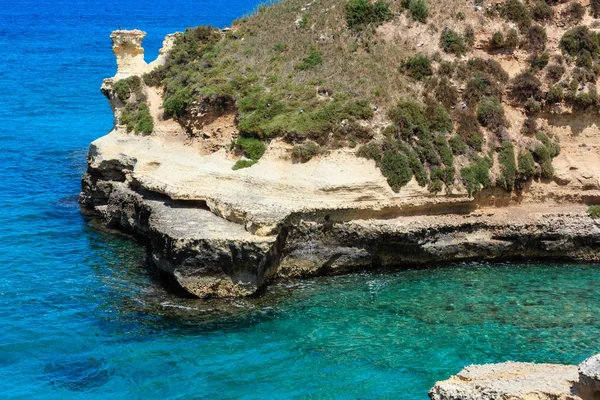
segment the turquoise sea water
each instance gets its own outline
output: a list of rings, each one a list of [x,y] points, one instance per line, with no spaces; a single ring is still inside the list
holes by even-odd
[[[0,241],[0,399],[93,399],[288,398],[380,398],[423,399],[436,380],[444,378],[470,363],[512,360],[575,363],[600,349],[599,301],[600,271],[595,265],[537,264],[467,264],[428,269],[368,273],[274,285],[261,298],[203,303],[183,296],[146,262],[145,248],[129,240],[97,232],[79,213],[76,200],[88,142],[106,133],[112,125],[112,114],[99,89],[102,78],[113,75],[115,67],[108,36],[114,28],[140,28],[150,33],[145,42],[148,59],[154,58],[164,34],[202,23],[223,26],[254,8],[256,1],[114,1],[22,0],[2,3],[0,14]]]

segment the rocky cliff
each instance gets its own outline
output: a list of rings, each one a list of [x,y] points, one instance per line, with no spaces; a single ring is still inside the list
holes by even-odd
[[[341,273],[365,269],[477,259],[562,258],[577,260],[600,260],[600,225],[587,214],[587,205],[600,202],[598,159],[599,143],[581,142],[583,137],[556,121],[556,136],[560,136],[562,152],[554,161],[555,179],[530,179],[518,193],[491,187],[472,194],[460,186],[445,194],[421,186],[414,177],[398,191],[393,190],[375,161],[356,157],[355,150],[347,147],[332,149],[307,162],[292,162],[292,145],[278,138],[269,140],[260,162],[251,168],[232,169],[240,155],[228,144],[237,139],[239,119],[235,107],[223,103],[219,110],[193,102],[187,110],[196,114],[195,132],[191,135],[189,122],[164,117],[163,88],[146,85],[142,79],[132,80],[163,64],[176,36],[169,36],[158,60],[148,65],[143,61],[142,31],[116,31],[111,36],[118,67],[117,75],[104,81],[102,89],[115,113],[115,129],[91,144],[80,199],[83,207],[101,217],[103,224],[149,238],[154,263],[171,274],[184,289],[199,297],[249,296],[271,280]],[[587,137],[599,137],[596,126],[589,125]],[[152,127],[145,131],[144,118],[149,119]]]

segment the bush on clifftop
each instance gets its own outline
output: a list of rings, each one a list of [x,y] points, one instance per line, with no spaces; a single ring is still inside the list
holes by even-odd
[[[390,151],[385,151],[381,164],[381,172],[386,178],[389,185],[394,192],[398,192],[402,186],[406,185],[412,179],[412,172],[410,168],[408,158],[403,154]]]
[[[384,22],[392,18],[392,14],[389,8],[390,4],[382,0],[378,0],[372,3],[367,0],[350,0],[346,5],[346,20],[349,28],[353,30],[358,31],[365,29],[368,25],[372,25],[376,27],[380,25]]]
[[[600,217],[600,205],[590,205],[588,208],[588,215],[593,219],[599,219]]]

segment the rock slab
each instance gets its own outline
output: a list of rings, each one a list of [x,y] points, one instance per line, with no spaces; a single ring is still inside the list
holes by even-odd
[[[472,365],[464,368],[456,375],[447,380],[439,382],[430,390],[429,397],[433,400],[486,400],[499,399],[522,400],[581,400],[576,391],[574,384],[578,378],[577,367],[569,365],[510,362],[496,364]]]

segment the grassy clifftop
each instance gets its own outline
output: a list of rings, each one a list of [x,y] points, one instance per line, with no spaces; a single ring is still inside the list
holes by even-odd
[[[234,147],[248,158],[237,167],[251,166],[264,152],[264,143],[277,137],[294,145],[291,156],[303,162],[320,153],[339,147],[355,148],[358,156],[374,159],[395,192],[413,178],[432,192],[464,190],[472,193],[484,187],[497,186],[509,191],[520,190],[529,179],[552,179],[552,159],[561,151],[557,141],[536,118],[546,113],[598,113],[598,96],[594,85],[599,71],[600,43],[595,29],[600,3],[596,0],[585,6],[578,1],[535,0],[524,3],[519,0],[485,2],[406,0],[385,1],[351,0],[285,0],[271,6],[260,6],[254,14],[235,21],[231,29],[223,31],[209,27],[190,28],[178,37],[166,64],[143,77],[147,85],[163,87],[165,116],[176,119],[185,126],[198,115],[192,109],[212,110],[207,116],[234,111],[239,137]]]

